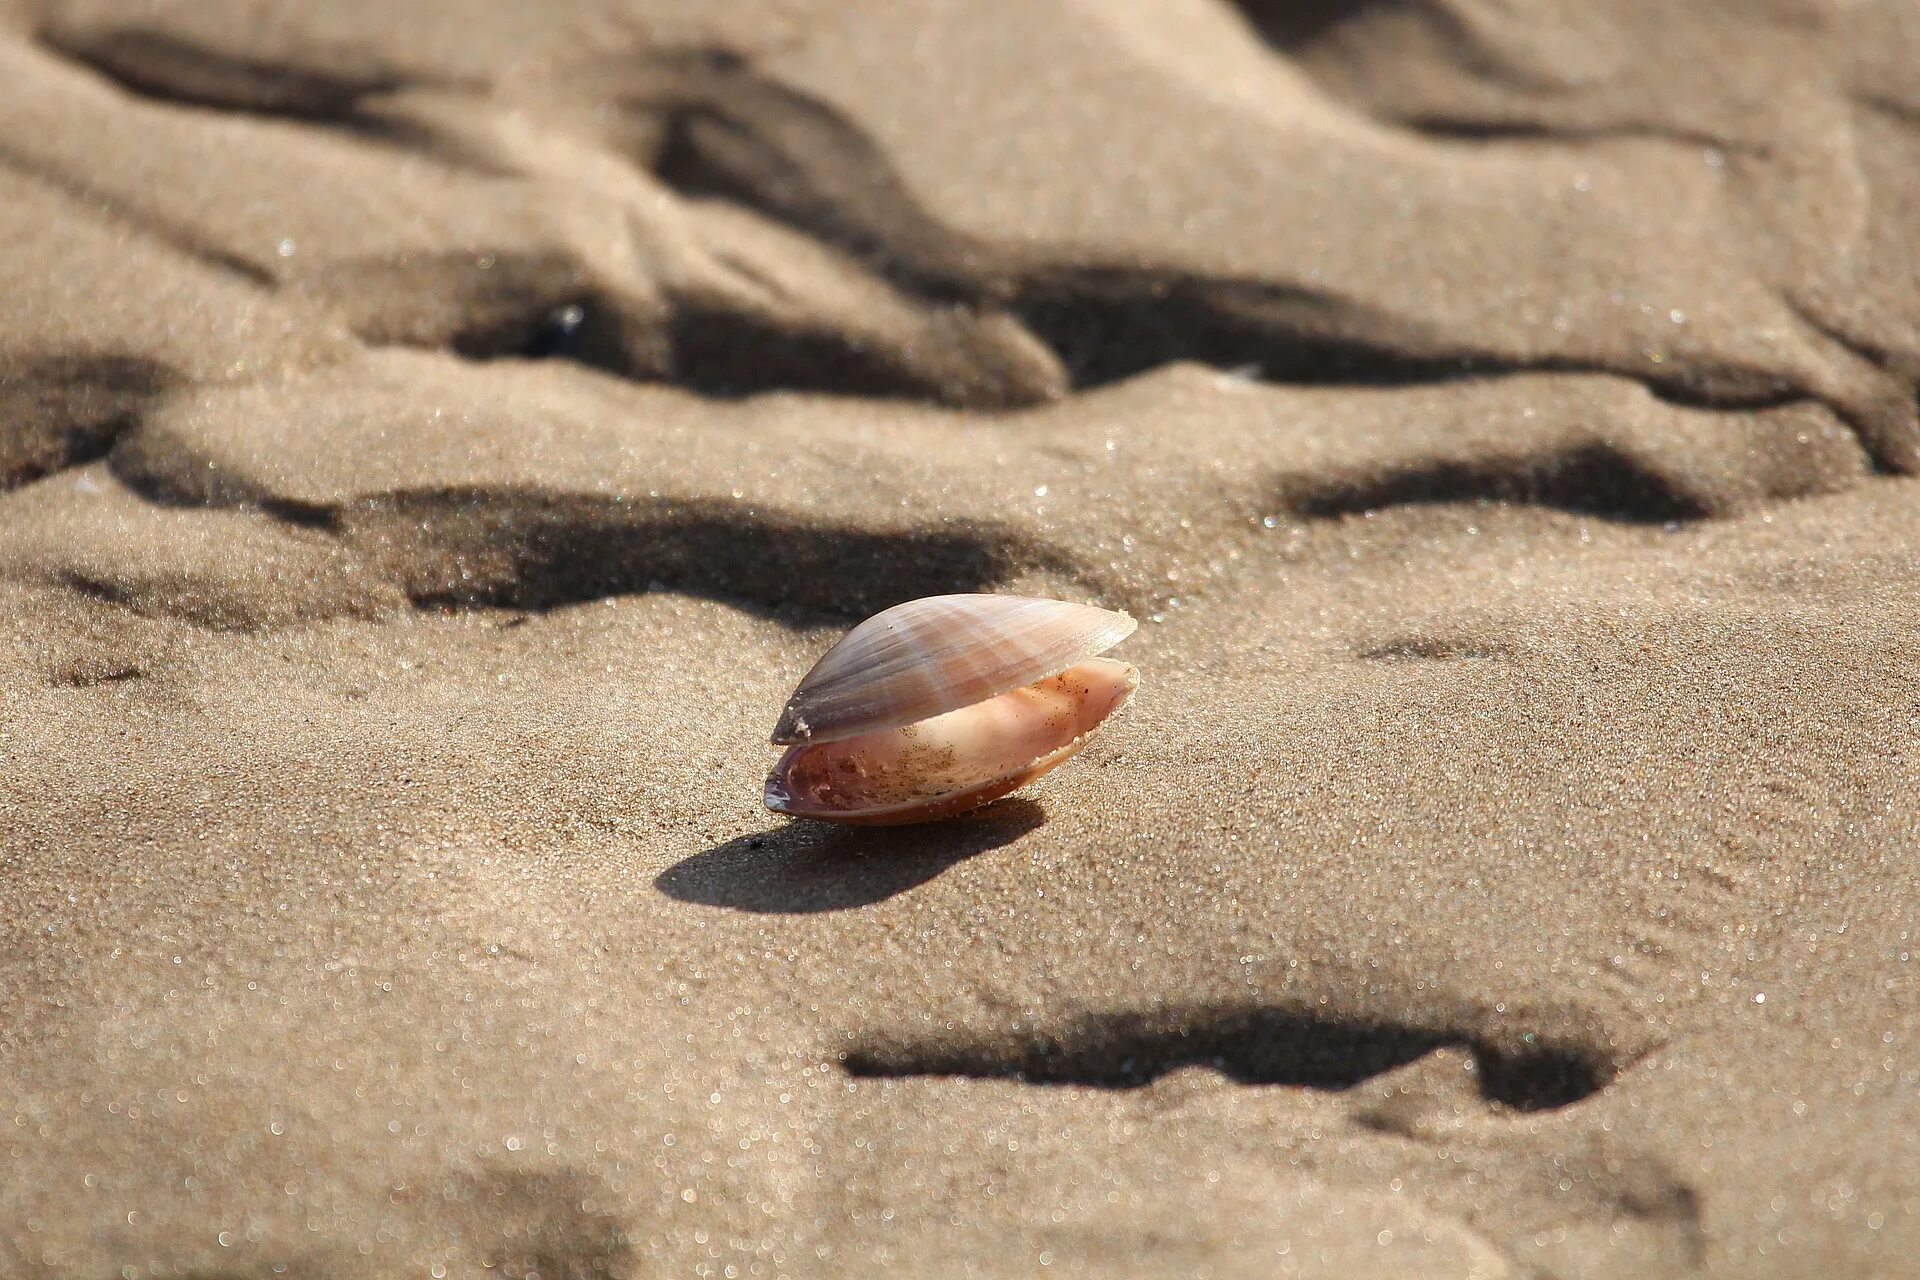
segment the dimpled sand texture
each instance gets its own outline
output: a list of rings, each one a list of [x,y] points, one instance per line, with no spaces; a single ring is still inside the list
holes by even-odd
[[[1920,10],[1908,0],[889,0],[578,0],[432,5],[0,0],[0,1277],[294,1277],[1475,1277],[1906,1276],[1920,1248]],[[962,821],[881,831],[785,822],[760,808],[771,730],[799,678],[851,624],[903,599],[980,590],[1051,596],[1132,612],[1139,693],[1069,769]]]

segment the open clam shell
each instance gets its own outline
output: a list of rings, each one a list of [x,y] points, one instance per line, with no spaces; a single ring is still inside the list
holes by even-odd
[[[955,595],[917,600],[889,609],[855,628],[819,661],[794,693],[772,737],[789,747],[766,782],[765,803],[777,812],[844,822],[903,823],[950,816],[1006,795],[1072,756],[1131,695],[1138,675],[1127,663],[1096,657],[1135,630],[1136,622],[1123,614],[1062,601],[994,595]]]

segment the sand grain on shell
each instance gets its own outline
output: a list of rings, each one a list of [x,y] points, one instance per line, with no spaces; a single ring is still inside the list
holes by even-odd
[[[173,5],[0,5],[0,1029],[0,1276],[936,1275],[1895,1276],[1920,1250],[1920,1013],[1916,995],[1920,377],[1920,31],[1905,0],[1821,10],[1571,2],[1518,7],[1053,1],[469,6],[460,21],[358,1],[263,14],[235,0]],[[1031,795],[928,829],[853,832],[774,821],[759,806],[768,730],[799,674],[854,620],[905,597],[976,589],[1067,595],[1154,617],[1123,653],[1144,675],[1129,711]]]

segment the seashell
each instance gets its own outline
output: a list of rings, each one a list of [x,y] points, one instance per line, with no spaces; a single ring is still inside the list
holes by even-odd
[[[854,628],[820,659],[792,694],[773,734],[773,743],[788,746],[766,782],[765,804],[776,812],[834,821],[875,824],[918,822],[951,816],[990,802],[1034,780],[1080,750],[1099,726],[1129,700],[1138,680],[1132,665],[1098,656],[1133,632],[1137,624],[1125,614],[1051,599],[971,594],[928,597],[892,607]]]

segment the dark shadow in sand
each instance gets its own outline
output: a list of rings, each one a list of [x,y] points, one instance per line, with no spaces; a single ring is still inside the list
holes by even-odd
[[[818,913],[873,905],[930,880],[961,861],[1012,842],[1041,824],[1045,813],[1035,801],[1013,797],[967,817],[929,825],[882,828],[839,827],[800,820],[753,835],[737,838],[690,856],[660,874],[654,883],[662,892],[680,901],[760,913]]]
[[[1443,1045],[1464,1045],[1474,1054],[1482,1096],[1517,1111],[1545,1111],[1567,1106],[1594,1094],[1612,1079],[1620,1065],[1607,1045],[1524,1034],[1517,1042],[1497,1041],[1458,1027],[1351,1018],[1323,1011],[1270,1007],[1203,1006],[1086,1014],[1055,1027],[974,1039],[949,1034],[921,1039],[876,1040],[857,1046],[843,1059],[850,1075],[873,1077],[926,1075],[1016,1079],[1030,1083],[1120,1088],[1142,1087],[1169,1071],[1193,1065],[1209,1066],[1239,1083],[1344,1090],[1415,1061]]]
[[[940,593],[994,590],[1022,567],[1041,566],[1068,579],[1078,575],[1064,554],[985,520],[954,527],[877,531],[755,510],[751,503],[661,499],[636,500],[526,486],[485,486],[401,491],[369,498],[336,513],[335,526],[350,539],[383,546],[407,593],[419,607],[554,609],[611,596],[664,588],[761,608],[788,622],[782,610],[807,610],[855,620],[901,600]]]

